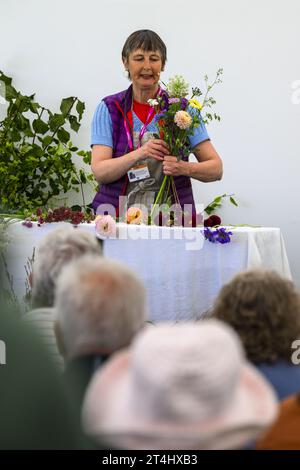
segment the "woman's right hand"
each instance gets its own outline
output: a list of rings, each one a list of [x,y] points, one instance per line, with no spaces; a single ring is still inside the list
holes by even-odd
[[[163,140],[159,139],[150,139],[138,149],[140,152],[140,158],[141,160],[149,157],[159,161],[163,161],[165,155],[169,155],[171,153],[170,152],[167,145]]]

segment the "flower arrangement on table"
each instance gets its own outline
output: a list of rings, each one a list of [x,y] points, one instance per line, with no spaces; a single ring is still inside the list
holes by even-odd
[[[204,220],[204,238],[213,243],[217,243],[218,242],[222,244],[228,243],[232,240],[230,239],[232,232],[227,230],[225,227],[221,227],[221,218],[213,212],[222,205],[222,199],[228,197],[230,202],[235,206],[239,206],[234,198],[233,199],[233,194],[229,195],[225,194],[216,197],[203,211],[210,217]]]
[[[25,227],[32,228],[34,221],[39,226],[47,223],[64,222],[68,222],[74,225],[75,227],[81,223],[95,223],[96,234],[103,238],[116,237],[117,233],[117,222],[122,222],[133,225],[141,225],[145,219],[141,209],[137,207],[130,207],[126,213],[124,219],[115,219],[109,215],[99,215],[95,217],[92,212],[84,212],[78,207],[71,208],[64,206],[54,209],[47,209],[43,210],[39,208],[34,213],[28,213],[19,217]],[[215,198],[203,211],[210,217],[205,219],[201,216],[204,220],[203,224],[204,228],[203,232],[205,237],[209,242],[222,244],[230,242],[230,237],[233,233],[226,230],[226,228],[221,226],[221,218],[217,215],[212,213],[217,209],[221,207],[223,198],[228,198],[233,205],[239,206],[232,195],[224,194]],[[15,221],[19,216],[13,216]]]
[[[215,209],[221,207],[223,199],[229,197],[230,202],[237,207],[238,205],[232,194],[230,195],[224,194],[217,197],[203,210],[209,217],[203,221],[203,234],[205,239],[212,243],[218,243],[225,244],[231,241],[232,232],[221,226],[221,218],[213,213]],[[96,233],[101,239],[110,238],[117,238],[117,221],[110,215],[98,215],[95,219],[95,225]],[[124,223],[132,225],[145,225],[142,220],[145,220],[141,209],[137,207],[130,207],[126,212],[124,219]]]

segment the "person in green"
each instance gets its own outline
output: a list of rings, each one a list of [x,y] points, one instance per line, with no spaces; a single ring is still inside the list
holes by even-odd
[[[0,307],[0,335],[1,347],[0,370],[0,388],[1,392],[0,407],[0,450],[81,449],[91,448],[82,433],[78,418],[79,414],[74,405],[72,398],[64,387],[63,379],[40,342],[34,331],[20,320],[14,311],[2,303]]]

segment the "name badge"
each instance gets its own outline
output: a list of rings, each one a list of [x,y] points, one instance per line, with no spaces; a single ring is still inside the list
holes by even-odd
[[[141,163],[137,165],[136,165],[133,167],[127,172],[129,181],[132,182],[139,181],[150,177],[150,175],[147,164],[145,163]]]

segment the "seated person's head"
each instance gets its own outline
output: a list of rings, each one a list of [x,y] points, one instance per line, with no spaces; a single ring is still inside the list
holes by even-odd
[[[141,281],[130,269],[119,263],[103,258],[99,258],[87,255],[69,264],[62,272],[57,283],[55,306],[57,316],[56,325],[56,332],[61,351],[65,358],[70,359],[85,355],[108,355],[122,347],[128,346],[131,340],[138,330],[145,324],[146,298],[146,291]]]
[[[241,343],[236,333],[224,323],[214,320],[206,320],[200,323],[159,324],[152,328],[146,328],[139,333],[133,341],[131,347],[115,354],[106,363],[93,377],[86,394],[83,409],[83,424],[86,431],[94,440],[99,439],[108,446],[133,449],[227,449],[242,448],[250,441],[258,436],[275,418],[277,408],[276,399],[273,391],[258,371],[246,361]]]
[[[222,288],[215,302],[212,316],[224,321],[232,326],[239,335],[245,348],[248,359],[253,363],[258,364],[263,362],[272,363],[282,360],[290,361],[291,355],[291,346],[294,340],[300,337],[300,299],[299,294],[291,281],[283,278],[273,271],[255,269],[238,274],[233,280]]]
[[[52,307],[54,303],[55,289],[58,276],[65,265],[72,260],[82,255],[90,253],[96,256],[101,254],[101,248],[95,236],[92,235],[86,231],[66,225],[66,226],[53,231],[43,238],[36,251],[33,267],[32,284],[32,308]]]

